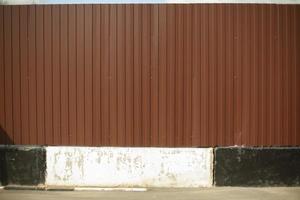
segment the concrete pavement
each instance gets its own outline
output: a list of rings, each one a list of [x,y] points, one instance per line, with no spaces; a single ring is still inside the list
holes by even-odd
[[[267,200],[300,200],[300,187],[284,187],[262,188],[250,188],[228,187],[218,187],[216,188],[186,189],[150,189],[145,192],[124,192],[118,191],[106,192],[92,191],[94,192],[86,191],[41,191],[19,190],[0,190],[0,199],[3,200],[42,200],[69,200],[78,199],[82,200],[86,199],[91,200],[98,200],[102,199],[107,200],[121,200],[119,199],[128,200],[165,200],[169,199],[176,200],[222,200],[256,200],[260,199]]]

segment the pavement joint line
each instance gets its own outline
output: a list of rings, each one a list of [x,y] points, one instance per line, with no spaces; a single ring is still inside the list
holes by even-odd
[[[102,188],[86,187],[76,187],[75,186],[74,191],[117,191],[134,192],[146,192],[147,190],[147,188]]]

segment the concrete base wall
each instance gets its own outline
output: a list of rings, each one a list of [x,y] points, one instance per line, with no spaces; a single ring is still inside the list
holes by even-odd
[[[300,186],[300,147],[268,148],[232,147],[208,148],[131,148],[109,147],[65,147],[59,146],[55,147],[0,145],[0,183],[7,188],[16,187],[41,189],[66,187],[70,188],[91,186],[96,187],[196,187],[225,186]]]
[[[213,148],[133,148],[87,147],[47,147],[47,170],[46,185],[58,185],[71,186],[75,185],[84,186],[117,187],[203,187],[212,186],[213,182]]]
[[[224,148],[216,148],[215,151],[215,184],[218,186],[300,186],[300,148],[295,147],[273,148],[252,148],[230,147]]]
[[[35,185],[44,184],[45,180],[46,160],[46,153],[44,148],[39,146],[0,146],[0,181],[4,185]]]

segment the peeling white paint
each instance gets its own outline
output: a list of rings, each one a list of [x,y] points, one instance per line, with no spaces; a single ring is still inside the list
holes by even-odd
[[[213,148],[128,148],[106,147],[46,147],[47,159],[47,168],[46,185],[81,186],[114,187],[205,187],[212,186],[213,178]]]

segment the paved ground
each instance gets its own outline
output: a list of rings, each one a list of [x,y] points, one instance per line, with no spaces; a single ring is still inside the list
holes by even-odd
[[[78,199],[82,200],[86,199],[91,200],[98,200],[102,199],[107,200],[121,200],[119,199],[128,200],[170,200],[195,200],[193,199],[202,200],[207,200],[205,199],[214,200],[259,200],[259,199],[266,200],[300,200],[300,187],[264,188],[236,188],[225,187],[221,188],[214,188],[192,189],[157,189],[144,192],[122,192],[118,191],[108,192],[102,192],[96,191],[92,192],[88,191],[67,191],[63,192],[51,191],[7,190],[0,190],[0,200],[5,200],[68,200]]]

